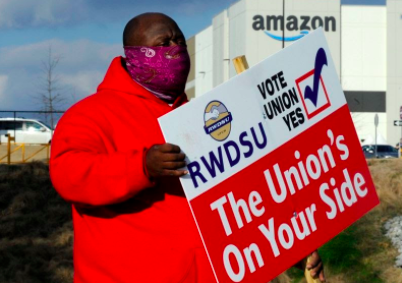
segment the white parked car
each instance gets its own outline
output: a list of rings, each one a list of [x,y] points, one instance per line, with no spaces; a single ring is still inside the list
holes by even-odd
[[[45,144],[50,143],[51,139],[51,127],[42,122],[34,119],[16,118],[0,118],[0,139],[1,143],[6,143],[8,139],[7,134],[15,138],[15,143],[22,143]]]

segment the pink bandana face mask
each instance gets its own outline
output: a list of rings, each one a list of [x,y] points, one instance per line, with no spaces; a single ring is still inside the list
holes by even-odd
[[[177,46],[161,47],[126,46],[124,48],[126,59],[126,65],[132,79],[157,96],[158,97],[168,102],[172,102],[180,95],[184,92],[186,82],[190,67],[190,59],[187,51],[187,47],[176,45]]]

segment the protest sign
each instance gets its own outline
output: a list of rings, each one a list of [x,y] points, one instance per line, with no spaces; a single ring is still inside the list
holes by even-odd
[[[241,74],[200,97],[159,119],[166,141],[179,145],[187,157],[187,168],[190,173],[180,179],[215,273],[218,282],[267,282],[331,239],[379,203],[334,66],[323,32],[319,29]]]

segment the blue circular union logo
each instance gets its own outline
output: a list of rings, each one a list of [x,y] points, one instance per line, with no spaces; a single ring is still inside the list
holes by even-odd
[[[225,105],[221,102],[216,100],[208,103],[205,109],[204,114],[204,131],[214,139],[218,141],[223,141],[229,136],[231,129],[232,116]]]

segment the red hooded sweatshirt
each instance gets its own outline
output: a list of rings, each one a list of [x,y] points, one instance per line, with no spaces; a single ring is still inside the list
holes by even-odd
[[[67,111],[59,122],[53,138],[50,165],[50,175],[55,188],[64,199],[73,204],[74,242],[74,282],[118,283],[123,282],[215,282],[213,274],[190,210],[178,178],[169,178],[152,183],[144,172],[144,152],[154,144],[163,144],[164,140],[157,119],[185,102],[185,95],[180,96],[171,107],[134,82],[122,66],[123,58],[119,57],[114,59],[96,93],[79,102]]]

